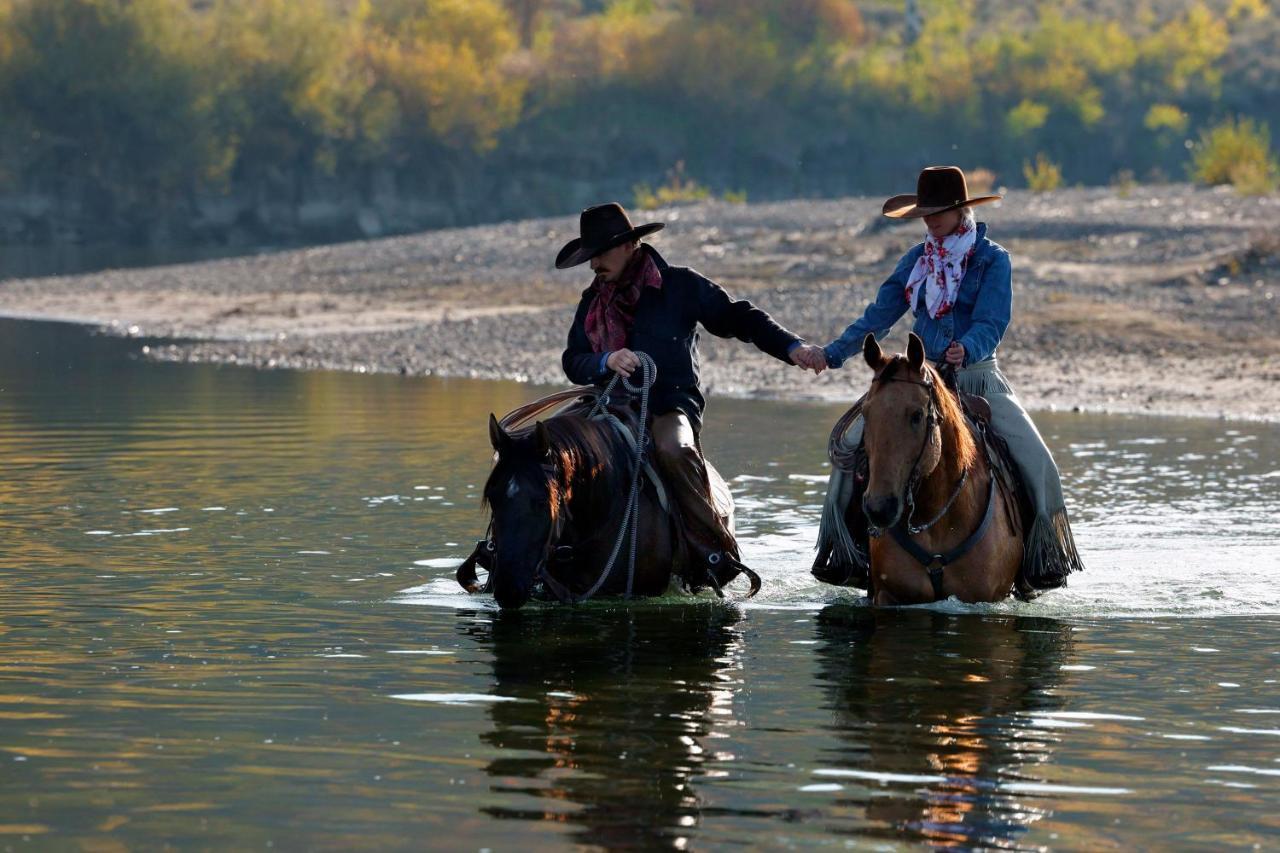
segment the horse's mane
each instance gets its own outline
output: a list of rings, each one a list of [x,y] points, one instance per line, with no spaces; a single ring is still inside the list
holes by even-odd
[[[500,471],[505,470],[509,475],[522,476],[545,485],[548,490],[553,524],[557,522],[563,496],[575,483],[597,481],[611,488],[616,466],[609,465],[618,455],[617,437],[614,430],[602,421],[592,421],[579,415],[563,415],[542,421],[548,440],[548,453],[546,457],[539,456],[535,430],[531,428],[512,433],[514,455],[499,462],[510,462],[510,467],[495,465],[483,489],[483,504],[487,509],[491,504],[490,495]]]
[[[952,444],[956,458],[963,469],[969,469],[975,461],[978,453],[978,448],[968,428],[957,395],[945,384],[937,370],[926,362],[922,367],[922,380],[931,381],[936,391],[934,395],[939,412],[940,421],[945,429],[950,429],[954,437]],[[892,380],[900,368],[910,372],[910,365],[906,356],[900,354],[892,357],[876,378],[877,383]]]
[[[602,421],[591,421],[583,416],[552,417],[543,423],[548,435],[553,460],[567,486],[584,475],[592,478],[606,476],[611,463],[618,457],[617,437],[615,431]]]

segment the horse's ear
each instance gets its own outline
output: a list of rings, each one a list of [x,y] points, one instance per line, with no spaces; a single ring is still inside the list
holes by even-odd
[[[550,437],[544,422],[538,421],[535,425],[535,434],[539,456],[542,456],[549,452],[551,445]]]
[[[907,354],[909,366],[916,372],[921,372],[925,359],[925,349],[922,340],[913,332],[909,333]]]
[[[496,451],[501,451],[510,441],[509,436],[504,432],[495,415],[491,412],[489,422],[489,434],[492,447]]]
[[[878,372],[884,367],[886,360],[885,356],[873,333],[868,333],[864,338],[862,350],[867,364],[874,370]]]

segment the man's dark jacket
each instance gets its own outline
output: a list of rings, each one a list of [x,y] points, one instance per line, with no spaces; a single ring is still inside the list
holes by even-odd
[[[700,385],[697,324],[719,337],[733,337],[755,344],[761,351],[790,364],[788,350],[800,340],[747,300],[734,300],[723,288],[688,267],[671,266],[647,243],[640,247],[653,258],[662,276],[662,288],[643,288],[636,307],[633,325],[628,335],[627,348],[651,355],[657,368],[657,380],[650,394],[650,411],[655,416],[679,409],[688,416],[695,430],[700,430],[705,400]],[[575,384],[605,384],[612,374],[601,366],[601,353],[594,352],[585,331],[585,319],[596,294],[590,286],[583,294],[571,328],[562,361],[565,374]]]

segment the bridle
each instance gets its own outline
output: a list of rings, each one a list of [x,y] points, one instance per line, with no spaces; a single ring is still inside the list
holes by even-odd
[[[883,374],[873,379],[873,384],[895,382],[914,385],[925,388],[930,393],[925,418],[925,432],[922,438],[920,448],[914,461],[901,498],[907,510],[902,523],[912,536],[932,527],[946,515],[963,489],[969,473],[968,468],[963,469],[948,499],[941,510],[930,520],[920,525],[912,524],[915,508],[914,494],[921,479],[919,467],[925,451],[931,442],[934,430],[940,427],[941,419],[938,413],[937,387],[930,373],[924,373],[924,381],[889,376],[884,378]],[[879,538],[886,530],[869,524],[868,529],[871,536]]]
[[[944,598],[943,577],[945,567],[966,554],[983,538],[990,527],[994,515],[996,480],[994,474],[990,475],[986,510],[979,526],[958,546],[945,553],[930,553],[914,541],[911,537],[930,528],[947,514],[963,489],[968,477],[968,468],[963,469],[957,482],[944,506],[931,520],[919,526],[910,523],[915,510],[914,493],[919,481],[919,463],[936,427],[941,426],[938,415],[937,388],[931,373],[925,372],[926,381],[903,379],[891,376],[883,377],[883,373],[872,382],[902,382],[923,387],[930,391],[925,434],[905,488],[904,504],[909,508],[901,520],[886,530],[868,524],[869,535],[877,538],[888,532],[897,544],[925,568],[928,574],[936,600]]]
[[[576,603],[587,600],[599,587],[600,582],[585,596],[576,595],[552,575],[549,566],[563,555],[572,555],[572,546],[562,545],[561,540],[572,517],[569,507],[567,484],[563,480],[557,464],[546,462],[541,467],[549,482],[560,482],[562,487],[553,490],[555,506],[551,507],[555,521],[549,527],[540,558],[534,570],[534,579],[561,603]],[[474,551],[459,568],[456,575],[459,584],[470,593],[490,592],[497,551],[493,525],[495,521],[491,520],[485,538],[477,542]],[[476,572],[477,565],[489,571],[489,578],[481,585]],[[601,577],[606,577],[612,567],[611,563]]]

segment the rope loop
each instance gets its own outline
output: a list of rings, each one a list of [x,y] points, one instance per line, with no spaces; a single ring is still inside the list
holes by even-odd
[[[621,374],[615,372],[588,417],[607,419],[616,430],[623,430],[627,427],[606,410],[610,396],[619,383],[627,392],[640,395],[640,413],[630,487],[621,524],[610,556],[600,576],[584,594],[575,598],[576,603],[587,601],[597,593],[613,570],[625,540],[630,534],[630,544],[625,599],[632,597],[638,540],[638,509],[640,480],[648,441],[649,396],[657,377],[657,367],[650,355],[637,351],[642,373],[640,384],[635,384]]]

